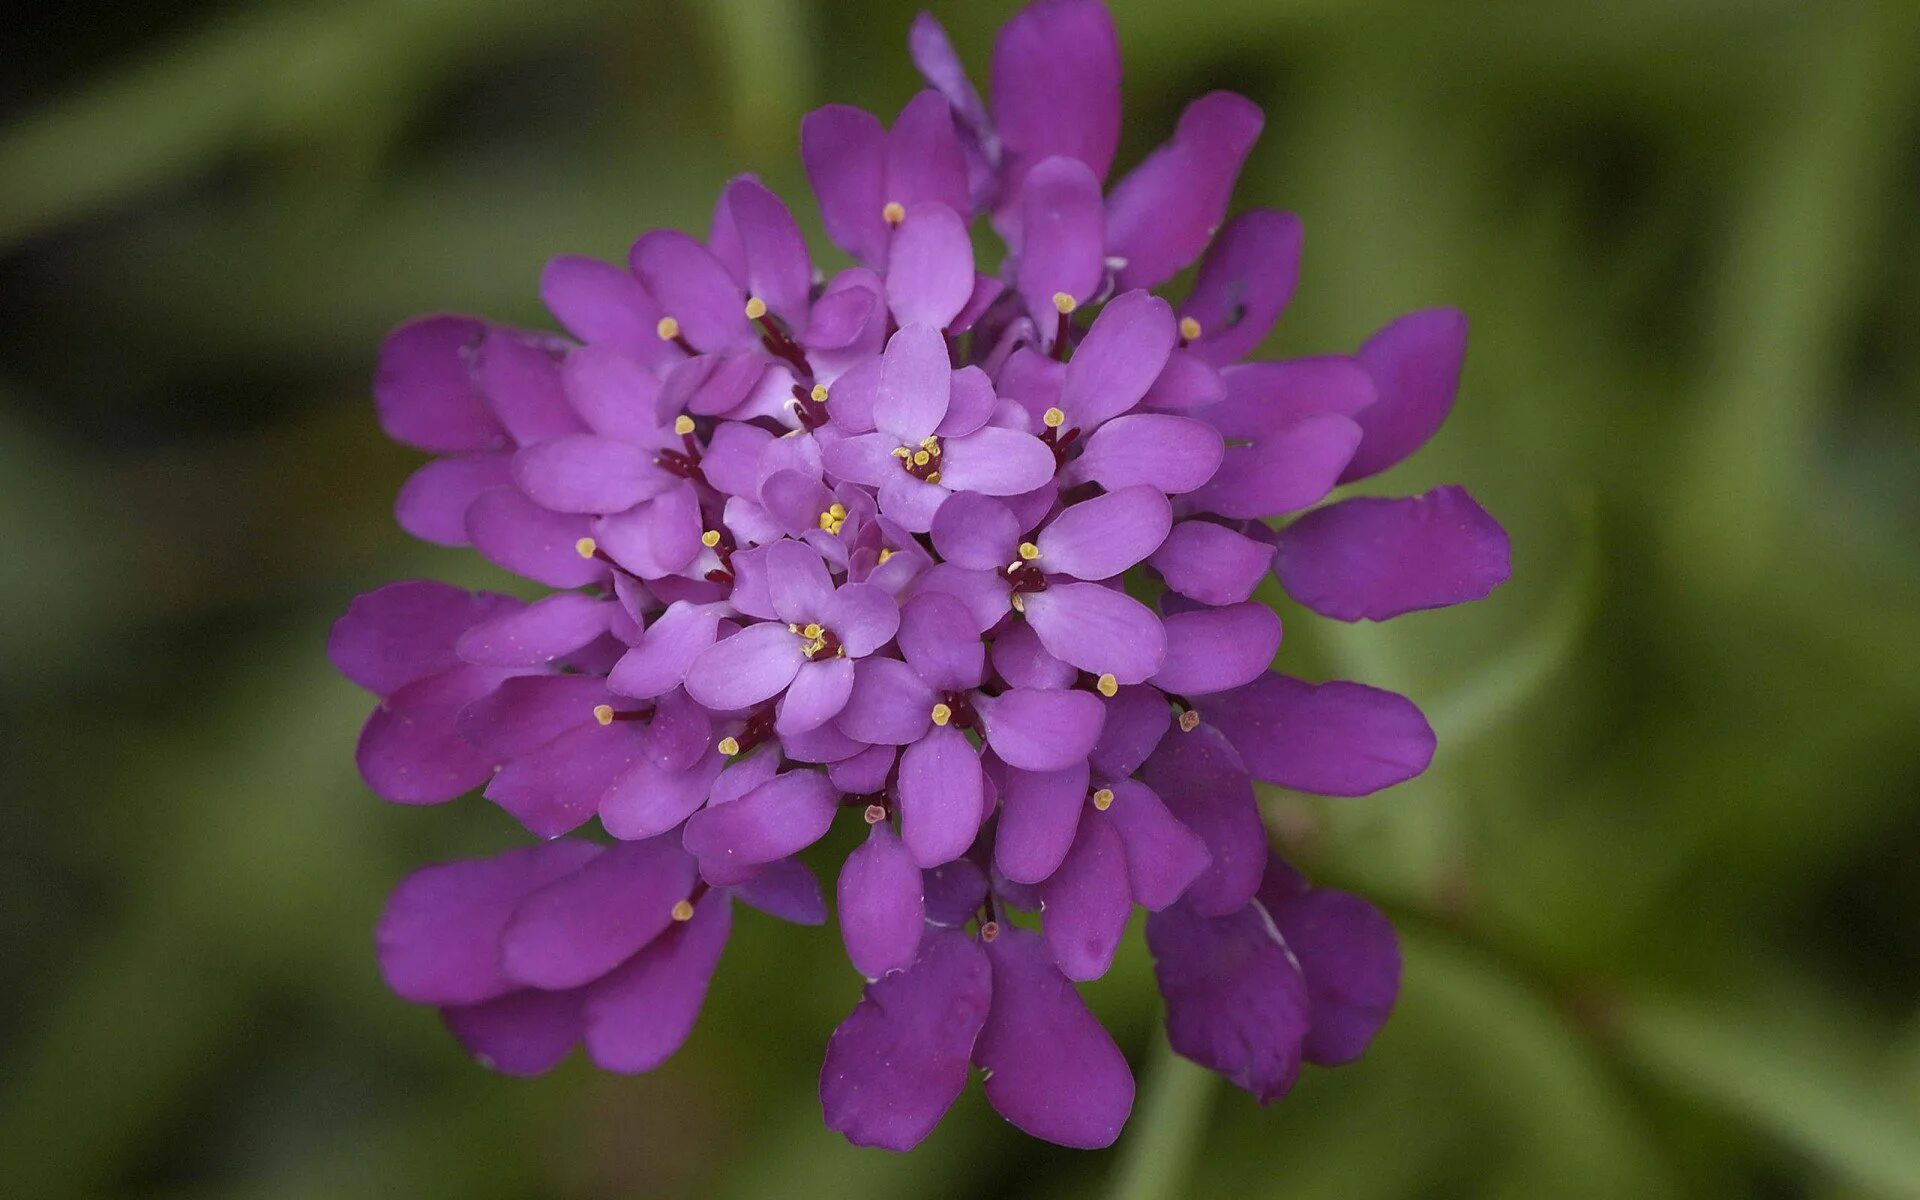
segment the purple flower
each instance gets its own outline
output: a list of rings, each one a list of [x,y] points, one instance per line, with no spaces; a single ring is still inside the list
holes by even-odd
[[[825,897],[797,858],[857,812],[864,836],[833,873],[841,940],[865,993],[827,1043],[820,1092],[827,1123],[855,1143],[907,1150],[930,1132],[979,1066],[993,1107],[1028,1134],[1073,1147],[1111,1145],[1134,1101],[1128,1061],[1074,989],[1108,970],[1136,905],[1143,908],[1173,1046],[1267,1101],[1287,1092],[1303,1060],[1331,1066],[1360,1055],[1391,1009],[1400,970],[1391,928],[1360,898],[1313,887],[1269,848],[1254,781],[1330,796],[1366,795],[1420,774],[1436,752],[1432,730],[1411,700],[1352,681],[1308,682],[1272,671],[1283,624],[1253,593],[1271,575],[1310,615],[1375,621],[1484,597],[1509,573],[1505,532],[1458,486],[1400,499],[1329,495],[1402,461],[1435,433],[1453,405],[1465,346],[1465,319],[1438,308],[1394,320],[1352,354],[1245,363],[1282,314],[1298,281],[1299,221],[1259,208],[1220,223],[1262,117],[1243,97],[1213,92],[1187,107],[1171,138],[1107,187],[1120,132],[1118,39],[1098,0],[1037,0],[1000,32],[983,101],[936,21],[916,20],[909,50],[929,84],[890,125],[834,105],[804,120],[800,150],[829,238],[860,264],[823,279],[786,203],[748,175],[726,185],[704,238],[666,229],[643,234],[623,265],[560,256],[542,275],[541,295],[568,337],[437,315],[402,325],[382,347],[373,390],[383,428],[434,458],[405,483],[395,510],[402,527],[556,590],[530,602],[418,581],[356,599],[328,646],[340,671],[379,697],[357,757],[372,790],[395,803],[439,803],[480,787],[540,841],[494,858],[429,867],[402,881],[378,927],[380,966],[398,995],[436,1008],[471,1053],[511,1075],[546,1071],[578,1045],[609,1071],[649,1070],[676,1050],[695,1021],[739,901],[793,922],[825,921]],[[979,271],[971,226],[984,216],[1008,245],[997,275]],[[1153,292],[1197,261],[1183,297]]]

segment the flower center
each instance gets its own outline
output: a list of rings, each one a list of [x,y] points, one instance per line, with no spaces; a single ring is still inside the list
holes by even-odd
[[[936,436],[930,435],[920,441],[918,448],[896,447],[893,451],[893,456],[900,460],[903,469],[911,476],[929,483],[938,483],[940,479],[941,440]]]
[[[831,504],[829,508],[820,514],[818,520],[818,527],[827,533],[837,535],[841,532],[848,515],[847,510],[843,504],[836,502]]]
[[[819,661],[843,655],[845,650],[836,634],[817,623],[802,625],[795,623],[789,625],[789,629],[804,642],[804,648],[809,661]]]

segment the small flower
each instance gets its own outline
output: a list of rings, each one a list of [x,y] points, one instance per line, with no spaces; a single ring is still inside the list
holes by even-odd
[[[979,1065],[989,1103],[1027,1133],[1071,1147],[1110,1145],[1130,1113],[1135,1087],[1125,1058],[1072,986],[1107,972],[1135,906],[1143,907],[1174,1048],[1268,1101],[1288,1091],[1302,1063],[1357,1058],[1392,1007],[1399,962],[1390,926],[1360,898],[1312,887],[1270,849],[1253,782],[1327,795],[1365,795],[1418,775],[1435,754],[1433,731],[1409,699],[1350,681],[1311,683],[1274,672],[1281,619],[1252,595],[1269,574],[1312,615],[1375,621],[1484,597],[1509,573],[1505,532],[1457,486],[1399,499],[1327,496],[1401,461],[1436,432],[1455,398],[1465,319],[1441,308],[1392,321],[1351,355],[1242,363],[1282,314],[1298,278],[1299,221],[1259,208],[1220,224],[1262,117],[1244,98],[1213,92],[1186,108],[1171,139],[1106,188],[1120,130],[1118,41],[1098,0],[1037,0],[1001,30],[984,102],[936,21],[915,21],[909,49],[929,84],[892,123],[837,105],[804,120],[800,151],[829,237],[860,264],[823,279],[783,201],[747,175],[724,188],[705,238],[659,229],[640,236],[624,266],[565,256],[548,264],[540,293],[569,338],[443,315],[403,324],[383,346],[373,392],[384,429],[435,458],[407,481],[395,509],[402,527],[557,590],[530,603],[428,583],[395,584],[354,601],[328,647],[342,672],[381,698],[362,735],[358,764],[375,792],[398,803],[441,803],[480,786],[541,844],[415,873],[391,897],[377,937],[383,973],[403,998],[438,1007],[463,1046],[505,1073],[538,1074],[580,1045],[606,1070],[643,1071],[664,1062],[690,1031],[728,934],[734,900],[804,924],[826,919],[824,897],[796,856],[848,820],[866,826],[834,881],[841,937],[865,994],[827,1043],[820,1093],[827,1123],[855,1143],[907,1150],[928,1134]],[[997,276],[977,270],[971,225],[983,215],[1008,245]],[[1193,284],[1177,302],[1153,293],[1197,260]],[[568,836],[597,818],[612,846]]]

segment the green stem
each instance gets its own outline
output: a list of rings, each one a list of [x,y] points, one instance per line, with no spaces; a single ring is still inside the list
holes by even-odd
[[[1202,1141],[1216,1075],[1173,1052],[1162,1030],[1155,1032],[1144,1105],[1135,1116],[1116,1171],[1114,1200],[1159,1200],[1190,1194],[1185,1182],[1189,1166]]]

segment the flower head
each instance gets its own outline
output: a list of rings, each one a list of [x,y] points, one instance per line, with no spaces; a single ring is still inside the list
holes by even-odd
[[[824,897],[799,856],[842,820],[867,827],[834,880],[839,926],[866,995],[828,1041],[820,1091],[828,1124],[856,1143],[907,1149],[931,1131],[978,1064],[989,1102],[1024,1131],[1068,1146],[1105,1146],[1117,1136],[1134,1099],[1128,1063],[1070,985],[1106,972],[1134,906],[1143,906],[1174,1047],[1267,1101],[1287,1092],[1301,1063],[1356,1058],[1390,1010],[1399,974],[1392,929],[1362,899],[1313,887],[1268,848],[1253,781],[1331,795],[1363,795],[1419,774],[1434,753],[1433,732],[1408,699],[1353,682],[1308,683],[1270,671],[1283,628],[1253,591],[1270,574],[1306,610],[1341,621],[1376,620],[1482,597],[1507,576],[1506,535],[1459,487],[1403,499],[1326,497],[1407,457],[1438,429],[1456,392],[1466,323],[1449,309],[1401,317],[1349,355],[1242,363],[1281,315],[1297,280],[1298,220],[1266,209],[1221,221],[1262,116],[1245,98],[1216,92],[1189,105],[1171,139],[1106,188],[1119,133],[1119,57],[1112,22],[1098,0],[1037,0],[1001,30],[984,102],[932,17],[915,22],[909,48],[929,84],[891,122],[833,105],[803,121],[800,150],[830,239],[858,265],[823,275],[784,202],[748,176],[726,186],[705,239],[663,229],[639,237],[625,266],[559,257],[540,284],[567,338],[444,315],[402,325],[385,344],[373,390],[387,432],[437,457],[406,483],[396,509],[402,527],[560,591],[530,603],[428,583],[395,584],[355,601],[329,647],[342,672],[381,698],[361,740],[362,774],[388,800],[435,804],[479,786],[542,842],[494,858],[425,868],[396,889],[379,929],[382,970],[402,997],[441,1008],[461,1043],[503,1072],[545,1071],[578,1044],[608,1070],[645,1071],[672,1053],[690,1030],[726,939],[734,899],[792,921],[824,921]],[[1009,246],[997,277],[978,271],[970,226],[984,216]],[[1184,296],[1154,292],[1198,260]]]

